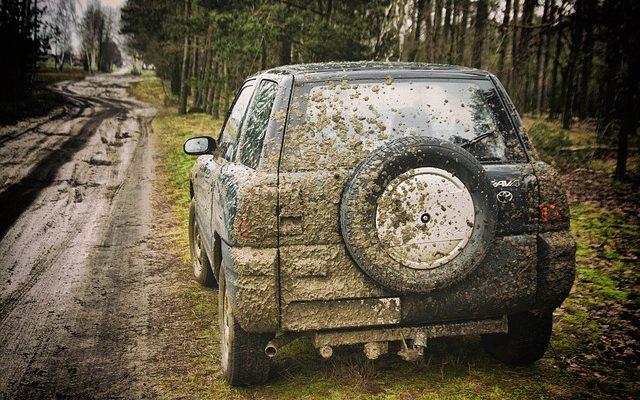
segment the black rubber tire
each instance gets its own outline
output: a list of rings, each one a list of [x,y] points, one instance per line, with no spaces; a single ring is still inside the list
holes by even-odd
[[[272,361],[265,355],[265,348],[269,340],[273,339],[273,334],[266,333],[253,333],[244,331],[235,320],[229,306],[231,297],[227,289],[223,266],[221,266],[219,280],[218,317],[220,327],[221,345],[221,363],[225,380],[232,386],[244,386],[264,383],[268,380]],[[228,335],[227,346],[224,345]],[[224,333],[227,326],[228,332]],[[225,356],[227,361],[225,364]]]
[[[482,165],[466,150],[451,143],[428,137],[404,137],[375,150],[356,168],[343,193],[340,208],[340,227],[346,247],[355,262],[364,272],[381,285],[401,293],[427,293],[433,290],[449,286],[461,280],[474,270],[485,257],[494,238],[497,207],[494,191]],[[378,200],[390,182],[402,173],[420,167],[434,167],[448,171],[462,181],[467,188],[474,203],[475,219],[474,228],[468,243],[457,256],[446,263],[433,269],[420,269],[410,268],[400,263],[387,254],[379,240],[375,221]]]
[[[190,205],[189,216],[189,239],[190,251],[192,262],[192,267],[195,280],[205,287],[214,288],[218,285],[217,284],[208,256],[199,236],[200,234],[198,224],[195,215],[195,203],[193,200]]]
[[[536,314],[529,312],[517,314],[508,317],[508,333],[486,334],[481,336],[484,349],[493,357],[511,366],[518,366],[529,365],[542,358],[547,349],[551,338],[553,317],[551,312],[547,312]]]

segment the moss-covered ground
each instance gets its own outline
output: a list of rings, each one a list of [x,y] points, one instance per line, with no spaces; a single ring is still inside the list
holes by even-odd
[[[614,164],[609,156],[562,164],[562,178],[571,191],[572,231],[578,242],[576,281],[571,295],[555,313],[555,323],[551,346],[542,360],[530,367],[508,368],[483,354],[478,337],[450,338],[430,341],[424,360],[417,363],[405,363],[395,356],[386,356],[374,362],[366,360],[358,347],[339,348],[330,360],[324,361],[307,341],[300,340],[283,349],[275,359],[275,372],[272,380],[264,386],[240,389],[229,387],[222,379],[219,367],[219,338],[217,328],[217,291],[200,288],[191,278],[187,243],[188,193],[188,172],[194,160],[182,154],[182,143],[188,136],[205,134],[217,137],[221,122],[211,120],[207,114],[177,115],[175,106],[168,102],[158,79],[150,79],[137,84],[131,89],[134,95],[157,106],[160,112],[152,124],[156,140],[157,165],[164,213],[170,213],[174,220],[165,234],[166,250],[178,259],[182,288],[174,297],[183,314],[174,314],[186,331],[179,335],[194,341],[190,351],[166,356],[182,368],[167,368],[154,386],[170,398],[224,398],[433,399],[519,399],[640,398],[638,294],[640,231],[637,200],[637,181],[638,155],[632,155],[629,165],[635,169],[628,183],[613,183],[610,179]],[[589,143],[594,134],[586,128],[576,132],[566,132],[569,146]],[[551,162],[558,162],[554,155],[542,154]]]

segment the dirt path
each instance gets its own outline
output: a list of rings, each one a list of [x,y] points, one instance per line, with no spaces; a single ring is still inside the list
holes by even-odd
[[[152,249],[151,198],[154,177],[149,122],[155,110],[127,96],[126,88],[132,78],[116,75],[104,75],[57,87],[70,101],[69,106],[55,112],[46,120],[29,121],[0,131],[0,328],[0,398],[136,398],[153,396],[152,389],[145,387],[146,377],[153,372],[146,367],[147,361],[154,356],[151,321],[158,312],[149,304],[162,293],[164,286],[153,260],[157,257]]]

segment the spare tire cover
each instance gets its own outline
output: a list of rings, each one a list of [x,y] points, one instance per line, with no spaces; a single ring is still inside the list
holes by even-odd
[[[383,286],[402,293],[423,293],[448,286],[462,279],[475,269],[484,258],[494,238],[497,211],[494,191],[482,165],[466,150],[451,143],[428,137],[405,137],[393,141],[375,150],[356,168],[343,193],[340,208],[341,231],[348,251],[359,267],[369,276]]]

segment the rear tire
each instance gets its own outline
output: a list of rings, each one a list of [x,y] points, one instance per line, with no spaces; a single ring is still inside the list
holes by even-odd
[[[265,352],[266,345],[273,335],[269,334],[247,332],[242,329],[233,316],[231,308],[231,298],[226,286],[224,274],[224,266],[221,266],[219,277],[218,315],[221,335],[221,363],[225,380],[232,386],[243,386],[263,383],[268,380],[270,371],[271,363]]]
[[[517,366],[528,365],[542,358],[549,344],[552,330],[552,311],[539,314],[528,312],[512,315],[508,317],[508,333],[492,334],[488,334],[482,335],[482,342],[485,349],[490,355],[508,365]]]
[[[192,266],[195,280],[205,287],[216,288],[216,282],[206,251],[202,242],[201,232],[195,217],[195,204],[192,200],[189,215],[189,236],[190,250],[192,262]]]

